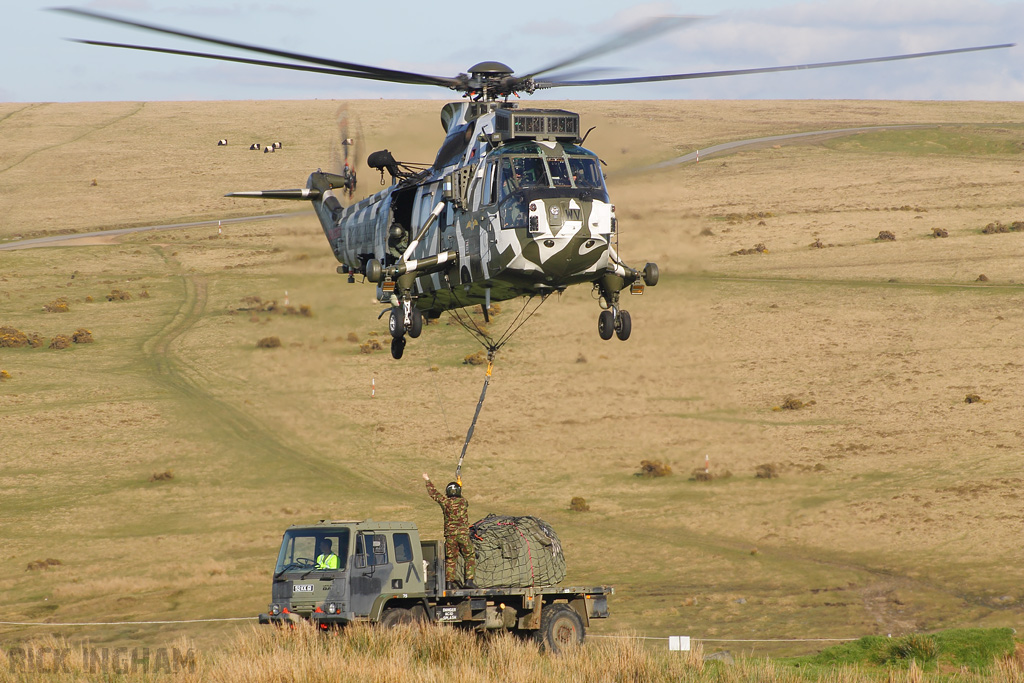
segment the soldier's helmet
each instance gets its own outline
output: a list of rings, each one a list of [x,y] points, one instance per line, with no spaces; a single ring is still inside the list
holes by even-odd
[[[462,487],[458,483],[453,481],[449,483],[446,487],[446,495],[449,497],[461,497]]]

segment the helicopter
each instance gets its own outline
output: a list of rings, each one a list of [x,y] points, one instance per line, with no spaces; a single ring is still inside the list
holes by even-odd
[[[698,17],[659,17],[637,25],[578,53],[521,76],[501,61],[483,61],[452,77],[416,73],[318,57],[196,34],[76,8],[59,8],[61,12],[291,61],[278,61],[95,40],[76,40],[85,44],[178,55],[378,81],[444,87],[462,94],[462,100],[445,104],[439,114],[445,136],[432,164],[400,163],[387,148],[368,155],[367,166],[391,177],[391,184],[371,196],[344,207],[338,195],[352,197],[356,182],[354,169],[346,162],[352,139],[345,138],[346,165],[341,173],[318,170],[310,174],[304,188],[231,192],[225,196],[310,201],[333,252],[350,284],[357,273],[376,285],[376,300],[385,306],[378,317],[388,314],[392,358],[401,359],[408,338],[420,337],[425,320],[479,305],[487,322],[492,302],[539,297],[541,301],[572,286],[590,284],[599,303],[598,334],[603,340],[630,338],[632,318],[622,305],[621,292],[639,295],[659,282],[659,266],[649,262],[637,269],[618,256],[618,223],[598,156],[583,146],[592,128],[583,134],[579,114],[559,109],[521,108],[509,99],[544,89],[657,82],[823,68],[921,58],[1012,47],[1002,44],[841,61],[721,71],[610,78],[579,78],[579,73],[554,73],[598,55],[633,45],[696,21]],[[505,342],[513,327],[496,341],[475,325],[491,356]]]

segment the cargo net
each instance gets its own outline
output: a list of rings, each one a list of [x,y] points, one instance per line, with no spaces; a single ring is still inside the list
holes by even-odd
[[[561,544],[553,528],[541,519],[530,516],[515,517],[490,514],[470,526],[470,537],[474,547],[476,560],[475,583],[480,587],[524,587],[556,585],[565,579],[565,561]],[[464,563],[461,554],[457,559],[457,576],[464,576]]]

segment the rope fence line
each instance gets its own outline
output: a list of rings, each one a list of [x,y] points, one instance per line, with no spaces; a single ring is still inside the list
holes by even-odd
[[[241,621],[250,621],[258,618],[256,617],[231,617],[227,618],[217,618],[174,620],[144,621],[86,622],[30,622],[0,621],[0,625],[35,626],[102,626],[125,625],[159,625],[193,623],[212,622]]]
[[[754,643],[779,642],[849,642],[859,640],[859,638],[805,638],[783,639],[727,639],[703,638],[694,636],[690,639],[695,642]],[[633,639],[670,641],[673,637],[655,637],[645,636],[611,635],[589,634],[585,637],[592,638]]]
[[[240,621],[252,621],[257,617],[229,617],[225,618],[216,618],[173,620],[132,621],[92,622],[34,622],[0,621],[0,626],[32,626],[36,627],[59,626],[64,627],[87,626],[142,625],[160,625]],[[691,637],[692,642],[723,643],[778,643],[801,642],[848,642],[858,640],[858,638],[803,638],[781,639],[732,639]],[[671,641],[672,637],[660,637],[636,635],[608,635],[587,633],[587,638],[630,639],[658,641]]]

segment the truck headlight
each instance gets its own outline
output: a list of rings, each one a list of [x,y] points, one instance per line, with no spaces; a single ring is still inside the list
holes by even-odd
[[[329,603],[328,605],[327,612],[330,614],[336,614],[337,612],[337,605],[334,603]]]
[[[279,605],[275,603],[270,606],[270,610],[271,614],[275,616],[279,615],[281,610]]]

